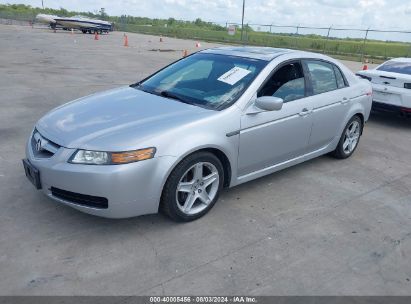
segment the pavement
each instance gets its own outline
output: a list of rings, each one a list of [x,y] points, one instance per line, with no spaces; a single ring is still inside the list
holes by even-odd
[[[349,160],[338,160],[325,156],[225,191],[220,200],[207,216],[188,224],[177,224],[161,215],[152,215],[122,220],[110,220],[87,215],[49,200],[26,180],[21,163],[25,142],[37,120],[49,110],[73,99],[99,91],[133,83],[183,55],[181,50],[196,51],[195,41],[164,38],[164,42],[153,36],[128,34],[129,47],[123,47],[123,33],[116,32],[101,36],[97,42],[93,35],[73,34],[26,27],[0,25],[0,291],[0,295],[313,295],[411,295],[411,120],[389,115],[373,114],[366,127],[357,151]],[[361,68],[361,64],[346,62],[354,70]],[[201,49],[216,45],[201,42]]]

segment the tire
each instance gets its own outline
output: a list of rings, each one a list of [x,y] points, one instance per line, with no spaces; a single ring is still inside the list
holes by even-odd
[[[358,115],[354,115],[349,121],[344,129],[338,144],[335,150],[330,154],[338,159],[345,159],[351,156],[354,152],[358,146],[362,132],[363,127],[363,123],[361,119]]]
[[[187,222],[195,220],[206,214],[214,205],[218,200],[224,181],[224,172],[223,167],[220,161],[214,154],[207,152],[197,152],[183,159],[173,170],[168,178],[163,190],[160,206],[160,211],[173,220],[179,222]]]

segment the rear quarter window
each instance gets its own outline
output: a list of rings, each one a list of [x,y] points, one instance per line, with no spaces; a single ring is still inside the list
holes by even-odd
[[[330,63],[314,60],[306,60],[306,64],[311,77],[312,87],[314,95],[323,93],[335,90],[338,88],[337,81],[333,65]]]
[[[337,84],[338,88],[343,88],[347,86],[347,84],[344,78],[340,69],[336,66],[334,66],[334,70],[336,77]]]

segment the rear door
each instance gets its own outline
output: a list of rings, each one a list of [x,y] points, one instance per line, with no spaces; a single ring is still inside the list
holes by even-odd
[[[339,68],[332,63],[322,60],[309,59],[303,61],[306,74],[309,80],[309,88],[313,110],[312,116],[313,124],[308,146],[308,152],[319,150],[329,144],[338,134],[341,126],[348,110],[348,105],[350,102],[350,91],[348,84]]]

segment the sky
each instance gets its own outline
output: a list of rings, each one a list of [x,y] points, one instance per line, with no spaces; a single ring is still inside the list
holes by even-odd
[[[411,0],[246,0],[245,11],[245,23],[256,24],[297,25],[335,27],[340,26],[354,28],[371,28],[392,30],[399,29],[411,31]],[[172,17],[176,19],[191,20],[198,18],[223,24],[227,22],[241,23],[242,0],[120,0],[116,1],[110,0],[43,0],[46,7],[58,8],[62,7],[69,10],[97,12],[103,6],[109,15],[120,15],[124,14],[154,18],[167,18]],[[0,0],[0,3],[22,3],[41,7],[41,0]],[[380,34],[370,33],[370,38],[390,39],[394,34]],[[406,41],[411,39],[411,34],[399,34],[407,37]],[[346,35],[346,33],[339,33],[335,32],[334,36]],[[305,35],[309,30],[300,30]],[[397,33],[393,38],[399,38]]]

